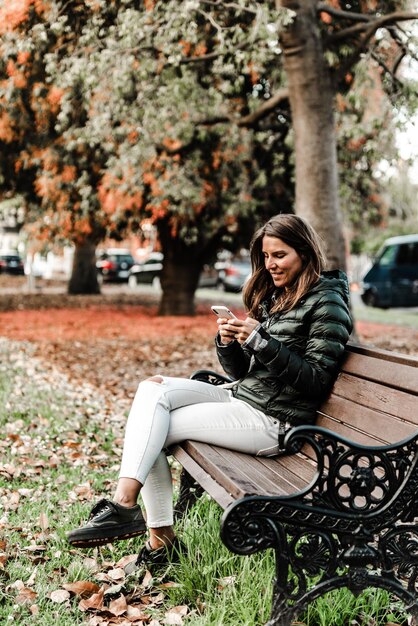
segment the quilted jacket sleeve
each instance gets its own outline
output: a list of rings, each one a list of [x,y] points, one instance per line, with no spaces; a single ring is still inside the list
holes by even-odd
[[[220,363],[226,374],[234,380],[237,380],[243,377],[248,373],[251,359],[251,355],[249,351],[244,349],[236,340],[226,345],[221,344],[219,336],[218,334],[215,341],[217,355]]]
[[[306,335],[306,345],[303,355],[293,350],[277,337],[262,329],[266,341],[262,343],[264,347],[257,351],[256,358],[270,373],[278,377],[284,384],[289,385],[296,390],[312,397],[322,397],[329,389],[335,377],[339,367],[339,363],[342,356],[352,328],[351,317],[347,306],[343,299],[335,292],[319,299],[314,305]]]

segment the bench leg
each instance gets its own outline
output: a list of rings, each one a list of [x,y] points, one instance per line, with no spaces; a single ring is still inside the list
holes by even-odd
[[[203,488],[197,483],[187,471],[183,467],[180,477],[180,485],[178,497],[174,509],[174,513],[175,521],[177,522],[181,521],[187,512],[201,496],[204,492]]]
[[[293,610],[289,608],[286,596],[279,589],[276,580],[273,587],[273,595],[271,613],[269,621],[267,622],[265,626],[291,626],[292,622],[296,617]]]

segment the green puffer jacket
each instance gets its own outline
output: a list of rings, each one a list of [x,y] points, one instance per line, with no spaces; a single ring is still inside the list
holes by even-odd
[[[225,372],[236,382],[232,389],[233,395],[271,416],[294,425],[314,422],[318,406],[330,390],[338,373],[341,359],[352,328],[352,321],[349,309],[349,293],[347,276],[339,270],[331,272],[324,272],[316,285],[303,297],[295,308],[287,312],[269,315],[265,305],[262,327],[267,331],[265,345],[255,353],[236,341],[224,346],[216,342],[218,358]]]

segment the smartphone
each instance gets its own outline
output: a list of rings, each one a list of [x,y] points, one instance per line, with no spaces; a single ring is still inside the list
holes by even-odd
[[[212,312],[216,315],[221,318],[238,319],[232,312],[228,307],[221,305],[212,305],[211,308]]]

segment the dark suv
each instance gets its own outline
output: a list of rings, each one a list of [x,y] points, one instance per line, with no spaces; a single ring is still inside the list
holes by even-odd
[[[24,274],[24,264],[22,259],[18,254],[10,253],[0,253],[0,273],[5,273],[9,274],[22,275]]]
[[[134,265],[134,259],[129,250],[121,249],[109,249],[99,253],[96,265],[99,281],[114,282],[127,282],[129,277],[131,267]]]

